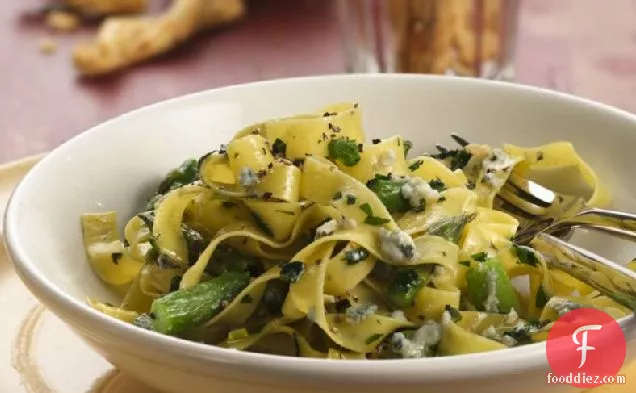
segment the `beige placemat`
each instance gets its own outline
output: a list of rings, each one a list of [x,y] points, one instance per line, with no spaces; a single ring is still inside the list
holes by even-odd
[[[27,290],[16,275],[8,259],[2,242],[0,241],[0,340],[0,393],[157,393],[115,369],[81,341],[56,317],[45,309]],[[35,156],[5,165],[0,167],[0,213],[3,213],[8,199],[16,184],[42,156]],[[623,369],[621,373],[627,375],[627,385],[610,385],[590,390],[596,393],[631,393],[636,382],[636,361]],[[0,233],[2,229],[2,214],[0,214]]]

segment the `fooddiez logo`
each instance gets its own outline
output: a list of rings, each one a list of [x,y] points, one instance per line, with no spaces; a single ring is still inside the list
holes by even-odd
[[[588,308],[581,308],[570,311],[559,318],[553,325],[548,334],[547,343],[547,358],[552,371],[547,377],[547,383],[561,383],[583,388],[588,388],[610,383],[624,383],[624,376],[617,375],[624,362],[626,354],[626,340],[620,325],[608,314],[600,310]]]

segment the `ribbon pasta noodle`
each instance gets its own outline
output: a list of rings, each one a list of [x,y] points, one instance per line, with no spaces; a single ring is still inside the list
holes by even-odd
[[[118,306],[89,299],[94,309],[141,328],[228,348],[325,359],[378,359],[444,356],[498,350],[543,340],[553,320],[576,307],[597,307],[620,319],[628,311],[572,277],[548,268],[542,255],[513,241],[519,223],[506,212],[494,210],[492,202],[512,171],[579,192],[594,206],[609,203],[609,193],[570,145],[564,142],[533,148],[468,145],[456,150],[407,158],[412,144],[399,135],[367,141],[363,133],[361,109],[357,104],[339,103],[311,113],[254,124],[239,131],[230,142],[196,160],[192,158],[168,173],[142,211],[127,221],[120,239],[115,211],[82,215],[84,242],[91,267],[102,281],[124,295]],[[568,188],[556,176],[564,170],[577,181]],[[511,284],[516,277],[528,277],[526,291]]]

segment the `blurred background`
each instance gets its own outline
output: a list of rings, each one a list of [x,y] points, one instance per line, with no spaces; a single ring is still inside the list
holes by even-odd
[[[286,77],[351,72],[417,72],[477,76],[508,80],[567,92],[636,112],[636,0],[201,0],[71,0],[52,2],[41,0],[5,0],[0,3],[0,101],[0,163],[49,150],[82,131],[112,117],[147,104],[188,93],[232,84]]]

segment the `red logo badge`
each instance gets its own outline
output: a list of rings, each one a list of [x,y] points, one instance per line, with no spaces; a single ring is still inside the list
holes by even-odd
[[[547,376],[549,381],[569,384],[577,387],[586,388],[598,386],[612,380],[623,366],[626,354],[626,342],[624,334],[619,324],[611,316],[597,309],[581,308],[570,311],[559,318],[553,325],[548,334],[547,343],[547,355],[548,361],[554,375]]]

